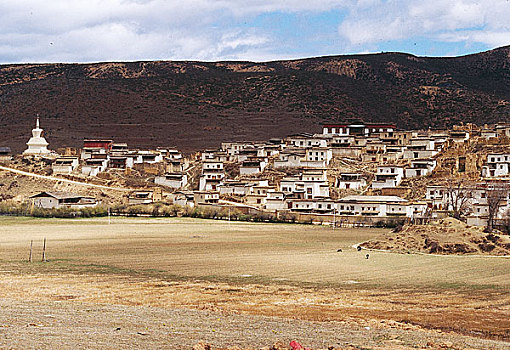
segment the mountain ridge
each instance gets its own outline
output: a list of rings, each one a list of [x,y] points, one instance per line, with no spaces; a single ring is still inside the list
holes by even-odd
[[[209,62],[191,61],[143,61],[127,62],[20,64],[0,65],[0,144],[21,151],[28,138],[37,113],[41,116],[41,122],[51,147],[80,146],[83,138],[100,137],[124,141],[135,147],[175,146],[187,151],[218,146],[222,140],[264,140],[297,132],[320,132],[321,123],[358,119],[370,122],[392,122],[402,129],[445,128],[464,121],[480,124],[508,121],[510,112],[510,45],[498,49],[457,57],[424,57],[403,53],[387,53],[360,55],[342,55],[267,62],[232,61]]]

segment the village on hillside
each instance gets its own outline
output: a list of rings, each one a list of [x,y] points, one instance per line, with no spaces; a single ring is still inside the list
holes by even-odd
[[[472,124],[456,126],[449,130],[430,130],[404,131],[392,124],[365,123],[361,121],[323,125],[322,133],[290,135],[284,138],[261,141],[223,142],[218,149],[208,149],[186,156],[177,149],[164,147],[147,150],[136,149],[120,140],[84,139],[82,149],[67,148],[51,152],[38,119],[23,154],[12,154],[8,144],[0,148],[1,175],[0,200],[5,203],[29,203],[36,208],[82,208],[118,204],[129,206],[164,203],[188,210],[195,208],[211,208],[221,210],[230,218],[233,214],[260,215],[269,220],[275,218],[285,221],[319,223],[340,226],[383,226],[403,222],[425,223],[430,220],[450,216],[464,220],[468,225],[507,228],[510,221],[510,124],[500,124],[480,127]],[[42,176],[38,186],[21,181],[32,176]]]

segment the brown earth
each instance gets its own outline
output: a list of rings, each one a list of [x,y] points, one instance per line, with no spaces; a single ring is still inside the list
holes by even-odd
[[[124,141],[135,147],[173,146],[188,151],[218,146],[223,140],[265,140],[298,132],[319,132],[321,122],[335,122],[358,118],[374,122],[392,122],[404,129],[447,127],[464,121],[481,124],[507,120],[510,110],[510,48],[504,47],[479,54],[450,58],[427,58],[398,53],[325,57],[261,63],[245,62],[175,62],[168,61],[80,64],[33,64],[0,66],[0,146],[10,146],[18,152],[24,149],[34,123],[35,115],[40,114],[50,148],[65,146],[81,147],[83,138],[101,137]]]
[[[20,349],[85,348],[154,348],[187,349],[201,341],[215,348],[238,347],[242,349],[260,348],[281,341],[285,349],[293,339],[312,349],[342,348],[375,349],[507,349],[510,338],[508,259],[503,257],[473,256],[446,256],[370,252],[370,259],[365,259],[365,251],[358,252],[353,246],[356,242],[369,240],[385,230],[378,229],[334,229],[307,225],[281,225],[228,222],[180,218],[112,218],[111,224],[106,218],[88,219],[44,219],[1,217],[0,253],[0,348]],[[47,238],[46,263],[41,262],[42,238]],[[31,240],[34,244],[33,264],[27,262]]]
[[[469,226],[462,222],[453,218],[447,218],[424,225],[405,225],[401,231],[397,232],[385,232],[378,237],[363,243],[360,246],[367,249],[376,249],[385,250],[402,253],[414,253],[418,252],[422,253],[445,254],[484,254],[501,256],[510,255],[510,236],[496,232],[492,233],[485,233],[483,227],[477,227]]]
[[[19,175],[8,171],[0,170],[0,202],[4,201],[23,202],[29,197],[40,192],[47,191],[61,191],[93,196],[103,203],[115,204],[122,203],[126,200],[126,191],[114,190],[95,188],[86,185],[87,179],[75,179],[84,183],[84,185],[74,184],[56,180],[49,180],[27,176]],[[111,184],[94,181],[96,183],[107,186]]]
[[[24,265],[4,265],[0,277],[0,346],[13,349],[30,348],[83,348],[127,348],[153,346],[160,348],[190,349],[195,343],[212,344],[211,348],[248,349],[291,349],[288,345],[293,339],[313,349],[505,349],[508,345],[508,305],[505,293],[489,290],[439,293],[411,290],[376,290],[320,289],[281,285],[245,285],[200,281],[171,281],[122,275],[113,276],[92,274],[40,273],[29,272]],[[476,295],[481,292],[484,298]]]

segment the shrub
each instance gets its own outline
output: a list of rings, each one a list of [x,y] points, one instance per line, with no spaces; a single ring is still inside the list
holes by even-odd
[[[375,222],[374,226],[378,228],[385,228],[398,229],[400,226],[400,230],[401,230],[403,225],[404,225],[404,220],[400,219],[395,219],[391,220],[387,220],[387,221],[382,220]],[[399,232],[401,231],[397,231],[395,232]]]
[[[260,212],[258,212],[252,216],[252,220],[258,222],[265,222],[269,221],[274,217],[272,216],[275,216],[270,213]]]
[[[279,216],[279,221],[282,222],[286,222],[295,223],[297,219],[297,218],[296,214],[288,212],[281,212]]]
[[[252,220],[252,216],[248,214],[240,214],[239,216],[239,220],[242,221],[250,221]]]
[[[169,217],[176,217],[183,209],[183,208],[177,205],[165,205],[160,208],[160,212],[158,213],[162,216]]]
[[[107,215],[107,208],[103,206],[99,206],[86,208],[55,208],[49,209],[34,207],[27,203],[20,204],[14,203],[0,203],[0,214],[14,215],[19,216],[30,216],[44,218],[51,218],[49,217],[59,218],[94,217],[105,216]]]
[[[194,213],[194,208],[193,208],[189,206],[184,206],[181,212],[181,215],[185,217],[192,217],[193,211]]]
[[[154,211],[154,207],[150,205],[134,205],[132,206],[128,206],[126,211],[125,213],[130,216],[135,216],[140,214],[147,215],[147,214],[152,215]]]
[[[27,204],[23,204],[7,201],[5,202],[1,202],[0,205],[0,214],[9,215],[28,215],[29,206]]]

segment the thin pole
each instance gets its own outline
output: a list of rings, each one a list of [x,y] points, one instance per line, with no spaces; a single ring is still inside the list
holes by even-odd
[[[44,238],[43,245],[42,260],[42,262],[46,262],[46,238]]]
[[[111,222],[110,208],[108,206],[108,223],[110,226]]]
[[[29,261],[31,264],[32,262],[32,254],[33,244],[33,240],[31,240],[30,246]]]
[[[336,223],[336,209],[334,206],[333,211],[334,215],[333,222],[333,229],[335,229]]]

